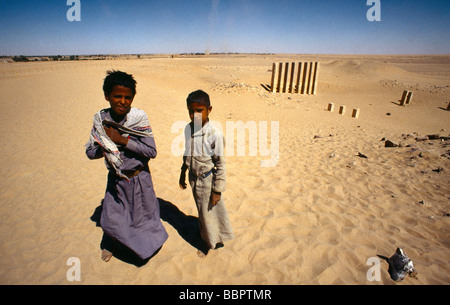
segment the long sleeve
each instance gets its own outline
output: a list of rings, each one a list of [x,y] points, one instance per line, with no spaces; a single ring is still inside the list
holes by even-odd
[[[218,192],[220,193],[225,191],[226,181],[226,173],[225,158],[226,157],[222,156],[221,157],[213,158],[216,160],[213,160],[216,168],[213,180],[213,191]]]
[[[156,145],[153,137],[139,138],[131,136],[130,135],[128,142],[128,143],[125,148],[126,149],[136,154],[146,158],[155,158],[157,154]]]
[[[100,145],[96,145],[92,146],[88,146],[86,149],[86,154],[88,158],[92,160],[95,159],[99,159],[103,157],[103,153],[102,149]]]
[[[225,191],[226,181],[226,162],[223,149],[225,145],[224,138],[222,134],[216,137],[215,146],[214,150],[215,152],[212,158],[215,168],[215,173],[213,177],[213,191],[221,193]]]

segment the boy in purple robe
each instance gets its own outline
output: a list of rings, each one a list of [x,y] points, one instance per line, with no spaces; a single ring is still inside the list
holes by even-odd
[[[154,139],[147,115],[144,111],[131,106],[136,93],[136,82],[132,75],[119,71],[109,71],[103,86],[105,98],[110,104],[110,108],[104,109],[95,114],[90,140],[86,145],[86,154],[89,159],[95,159],[104,158],[106,166],[109,170],[105,195],[100,220],[100,224],[109,243],[102,248],[102,259],[107,262],[111,259],[117,242],[127,247],[133,251],[143,260],[150,257],[159,250],[167,239],[168,235],[160,219],[160,212],[159,203],[154,192],[151,174],[148,164],[151,158],[155,158],[157,153]]]

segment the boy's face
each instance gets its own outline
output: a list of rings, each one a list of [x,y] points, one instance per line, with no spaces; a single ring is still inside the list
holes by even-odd
[[[199,103],[193,102],[188,107],[189,115],[191,120],[195,125],[199,125],[203,126],[207,121],[208,120],[208,116],[212,109],[212,105],[208,107],[204,105]]]
[[[105,96],[105,99],[110,103],[112,111],[119,116],[124,116],[130,111],[132,102],[134,98],[132,91],[130,88],[119,85],[115,85],[112,90],[109,96]]]

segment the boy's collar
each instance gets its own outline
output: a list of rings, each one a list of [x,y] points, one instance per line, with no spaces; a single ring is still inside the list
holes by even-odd
[[[202,127],[198,130],[194,130],[194,123],[192,121],[189,123],[191,128],[191,136],[200,136],[204,135],[204,134],[210,127],[211,126],[210,123],[209,118]]]

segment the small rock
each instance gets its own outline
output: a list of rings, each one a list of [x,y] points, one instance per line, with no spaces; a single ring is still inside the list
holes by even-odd
[[[354,161],[350,162],[347,166],[346,164],[346,167],[351,168],[354,166],[355,166],[356,163]]]
[[[385,147],[398,147],[398,144],[395,143],[389,140],[386,140],[385,143]]]
[[[368,157],[360,152],[358,152],[358,157],[365,158],[367,159]]]
[[[440,135],[438,134],[434,134],[426,136],[428,137],[428,139],[432,140],[436,140],[440,139]]]
[[[419,203],[424,206],[426,207],[430,207],[432,205],[430,203],[426,202],[423,200],[422,199]]]
[[[428,136],[425,136],[421,137],[416,137],[416,141],[425,141],[429,139]]]
[[[421,158],[430,159],[439,159],[440,157],[439,153],[435,150],[431,149],[433,150],[429,150],[421,151],[418,156]]]
[[[443,157],[450,158],[450,152],[449,152],[442,154],[441,157]]]
[[[439,173],[445,169],[441,167],[436,168],[438,169],[433,169],[432,171]]]

